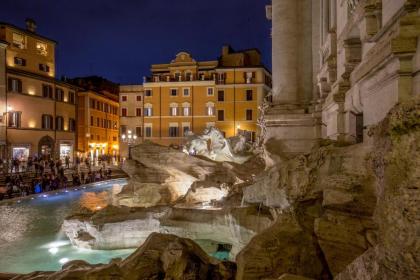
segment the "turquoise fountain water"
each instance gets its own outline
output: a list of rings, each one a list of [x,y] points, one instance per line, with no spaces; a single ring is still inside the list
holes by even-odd
[[[126,185],[126,179],[119,179],[106,182],[95,183],[83,188],[38,195],[34,197],[10,201],[4,201],[0,203],[0,272],[26,273],[38,270],[48,271],[59,270],[63,264],[70,260],[85,260],[91,263],[107,263],[113,258],[120,257],[124,258],[135,250],[93,250],[79,249],[72,246],[67,238],[60,231],[61,225],[65,217],[78,207],[83,193],[90,192],[96,193],[110,190],[114,184]]]

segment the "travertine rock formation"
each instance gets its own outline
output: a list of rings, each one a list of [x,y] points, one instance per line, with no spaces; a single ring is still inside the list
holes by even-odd
[[[153,158],[153,154],[137,158],[137,165],[129,165],[133,180],[144,174],[148,184],[169,176],[167,170],[172,165],[179,175],[178,180],[187,175],[195,178],[184,194],[168,201],[160,200],[155,206],[136,208],[110,206],[100,211],[71,217],[65,222],[69,225],[66,231],[74,244],[94,248],[132,247],[142,242],[148,234],[155,231],[169,233],[193,239],[208,239],[232,244],[238,268],[235,279],[287,279],[291,277],[308,277],[314,279],[418,279],[420,275],[419,267],[420,253],[417,233],[419,229],[419,177],[420,101],[416,99],[396,107],[381,124],[370,129],[370,137],[364,143],[353,145],[329,141],[323,142],[309,154],[286,158],[280,150],[271,149],[263,155],[270,155],[268,162],[275,163],[264,165],[258,156],[242,165],[231,163],[218,163],[195,157],[184,156],[180,151],[167,150],[169,154]],[[168,148],[144,146],[145,151]],[[151,170],[158,170],[161,178],[153,177]],[[124,238],[112,239],[116,232],[123,234]],[[122,240],[133,243],[123,245]],[[198,175],[203,171],[207,172],[205,176]],[[181,161],[186,164],[177,166]]]
[[[254,237],[241,253],[237,256],[238,272],[237,279],[277,278],[284,273],[291,273],[318,279],[419,279],[420,250],[417,233],[420,227],[419,218],[419,174],[420,104],[419,99],[397,106],[381,124],[371,130],[371,140],[362,144],[343,146],[327,143],[307,155],[288,159],[277,153],[278,178],[274,176],[279,183],[276,192],[283,191],[281,207],[277,208],[277,222],[262,233]],[[246,188],[245,194],[253,188],[260,190],[260,196],[252,196],[254,201],[269,205],[274,203],[268,198],[270,191],[261,192],[264,187],[275,189],[275,184],[254,184]]]
[[[221,262],[208,256],[199,246],[189,239],[185,239],[172,235],[168,235],[153,233],[141,247],[125,260],[117,260],[105,265],[91,265],[82,261],[73,261],[68,263],[63,266],[63,270],[58,272],[36,272],[25,275],[15,277],[14,280],[57,280],[64,279],[97,280],[111,279],[116,280],[122,279],[127,280],[162,279],[206,279],[223,280],[234,279],[236,268],[235,264],[231,262]]]

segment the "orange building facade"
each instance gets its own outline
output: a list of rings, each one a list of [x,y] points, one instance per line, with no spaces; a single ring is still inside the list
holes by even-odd
[[[72,159],[75,151],[76,141],[76,118],[77,87],[63,81],[55,80],[55,50],[56,42],[36,33],[36,24],[31,20],[27,20],[27,30],[5,23],[0,23],[0,150],[0,157],[4,159],[9,158],[16,158],[24,162],[30,157],[38,156],[64,159],[67,155]]]
[[[115,160],[119,155],[119,109],[118,96],[105,92],[99,92],[91,90],[87,90],[78,92],[78,124],[77,128],[78,150],[79,156],[88,157],[92,160],[96,160],[103,155],[112,156]]]
[[[185,52],[178,53],[176,58],[167,64],[155,64],[151,66],[152,77],[145,78],[142,89],[142,118],[138,118],[135,124],[131,123],[138,133],[140,126],[142,133],[137,135],[137,142],[148,140],[164,145],[182,145],[185,141],[185,136],[190,132],[197,134],[203,133],[204,129],[213,126],[219,128],[228,138],[240,134],[244,135],[249,141],[254,141],[259,133],[257,121],[259,115],[258,107],[270,91],[271,83],[271,75],[262,64],[259,51],[255,49],[236,52],[226,45],[219,60],[198,62]],[[120,114],[122,119],[124,119],[125,110],[122,104]]]

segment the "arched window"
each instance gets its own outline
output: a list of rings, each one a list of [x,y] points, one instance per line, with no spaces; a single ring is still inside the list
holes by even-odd
[[[176,81],[182,81],[182,77],[181,72],[178,71],[174,73],[175,82]]]
[[[186,81],[192,81],[192,72],[190,71],[186,71],[185,74]]]

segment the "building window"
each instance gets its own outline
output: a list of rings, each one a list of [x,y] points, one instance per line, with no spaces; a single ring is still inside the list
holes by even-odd
[[[64,118],[60,116],[57,116],[56,119],[56,130],[59,131],[63,131],[64,129]]]
[[[100,135],[97,135],[97,141],[100,141]]]
[[[17,57],[14,57],[14,64],[20,66],[26,66],[26,59],[21,58]]]
[[[90,126],[94,126],[94,118],[92,115],[90,118]]]
[[[7,118],[8,127],[16,128],[20,128],[21,126],[21,112],[8,112],[7,115],[8,120]]]
[[[45,56],[47,56],[47,45],[46,43],[38,42],[36,43],[36,47],[38,54]]]
[[[121,114],[123,117],[127,117],[127,108],[121,108]]]
[[[171,106],[170,111],[170,116],[177,116],[178,114],[178,107],[176,106]]]
[[[13,42],[13,46],[20,49],[24,49],[25,47],[25,37],[21,34],[15,33],[14,32],[12,36]]]
[[[127,97],[128,96],[125,95],[121,96],[121,100],[122,102],[126,102],[127,101]]]
[[[44,64],[39,64],[39,70],[44,72],[48,72],[50,71],[50,67],[48,65]]]
[[[207,107],[207,115],[210,116],[214,116],[214,105],[212,104],[208,104]]]
[[[99,127],[100,127],[100,120],[97,116],[96,121],[96,126]]]
[[[217,76],[217,80],[218,84],[224,84],[226,79],[226,73],[218,73]]]
[[[8,81],[8,91],[13,92],[17,92],[22,93],[22,81],[18,79],[14,78],[9,78]]]
[[[170,92],[170,96],[177,96],[178,91],[176,90],[178,89],[171,89]]]
[[[69,103],[74,104],[75,104],[75,92],[69,91],[68,96],[69,94]]]
[[[183,125],[183,136],[187,136],[189,134],[190,130],[190,126],[188,125]]]
[[[69,121],[69,131],[71,132],[75,132],[76,130],[76,123],[75,119],[70,118]]]
[[[145,96],[147,97],[151,97],[152,95],[152,90],[148,89],[146,90],[145,91]]]
[[[190,111],[191,113],[191,110],[189,106],[187,106],[183,108],[183,115],[186,116],[190,116],[191,115]]]
[[[253,73],[255,72],[246,72],[245,75],[245,79],[247,84],[251,84],[253,80],[255,74]]]
[[[253,110],[249,109],[247,109],[246,112],[246,120],[253,120]]]
[[[58,88],[56,88],[55,91],[55,99],[58,101],[63,101],[64,99],[64,91],[62,89]]]
[[[153,107],[146,107],[148,108],[144,108],[144,116],[149,117],[151,117],[153,115],[152,108]]]
[[[140,108],[136,108],[136,116],[138,117],[142,116],[142,109]]]
[[[90,99],[90,107],[91,109],[95,109],[95,100],[94,99]]]
[[[175,81],[182,81],[182,77],[180,72],[176,72],[174,76],[175,77]]]
[[[246,100],[248,101],[252,101],[253,99],[253,91],[251,90],[246,90]]]
[[[190,96],[190,89],[188,88],[184,88],[183,91],[183,96],[186,97]]]
[[[142,102],[142,96],[141,95],[137,95],[136,97],[136,101],[140,102],[141,100]]]
[[[199,80],[200,80],[204,81],[205,79],[205,74],[203,73],[199,73]]]
[[[44,84],[42,87],[43,96],[44,98],[48,98],[52,99],[53,97],[53,90],[52,86]]]
[[[117,140],[117,137],[115,136],[112,137],[114,142],[118,141]]]
[[[186,75],[186,81],[192,81],[192,73],[190,72],[186,72],[185,77]]]
[[[126,125],[122,125],[120,126],[121,134],[127,134],[127,126]]]
[[[225,97],[224,92],[223,90],[219,90],[218,93],[218,101],[221,102],[225,101]]]
[[[136,130],[136,134],[135,135],[139,136],[137,137],[142,137],[142,127],[136,127],[135,130]]]
[[[178,137],[179,133],[179,130],[177,126],[170,126],[169,129],[169,137]]]
[[[145,137],[149,137],[148,138],[152,137],[152,127],[150,126],[146,126],[145,129]]]
[[[213,96],[214,94],[214,88],[207,88],[207,96]]]
[[[47,129],[52,130],[53,128],[53,117],[50,115],[44,115],[46,114],[42,115],[42,127],[43,129]]]
[[[218,110],[218,121],[224,121],[224,110]]]

